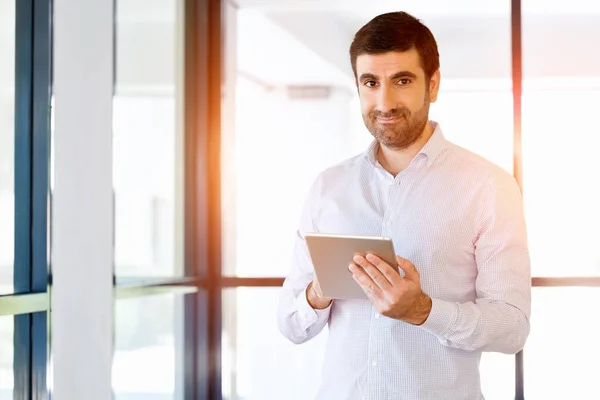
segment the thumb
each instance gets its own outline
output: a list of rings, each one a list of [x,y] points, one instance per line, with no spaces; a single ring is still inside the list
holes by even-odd
[[[419,273],[413,263],[407,259],[401,257],[397,255],[396,258],[399,267],[404,273],[404,277],[409,280],[419,283],[420,281],[420,277]]]

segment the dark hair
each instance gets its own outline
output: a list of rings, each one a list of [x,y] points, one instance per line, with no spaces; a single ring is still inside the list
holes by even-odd
[[[405,12],[392,12],[377,16],[370,21],[357,32],[350,47],[350,57],[353,71],[356,78],[356,61],[358,56],[364,54],[380,54],[393,51],[404,52],[415,48],[420,56],[421,64],[427,80],[439,69],[439,55],[436,41],[432,33],[420,20]]]

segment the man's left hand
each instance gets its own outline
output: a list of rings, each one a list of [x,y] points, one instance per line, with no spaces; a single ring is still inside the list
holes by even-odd
[[[410,261],[396,255],[397,264],[405,273],[404,278],[388,264],[378,257],[372,254],[367,254],[366,258],[358,255],[354,257],[354,263],[349,265],[349,269],[352,273],[355,280],[361,287],[374,306],[381,315],[400,320],[416,325],[421,325],[428,319],[432,303],[431,298],[422,292],[420,281],[420,276],[414,265]]]

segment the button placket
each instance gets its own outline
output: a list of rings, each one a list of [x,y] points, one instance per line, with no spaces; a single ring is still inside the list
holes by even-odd
[[[387,207],[383,216],[383,221],[382,232],[385,236],[387,230],[393,226],[393,222],[394,208],[393,206],[394,202],[394,198],[397,194],[398,185],[395,181],[388,186],[387,201]]]

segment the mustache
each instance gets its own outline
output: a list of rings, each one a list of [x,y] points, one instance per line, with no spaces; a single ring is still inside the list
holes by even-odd
[[[407,109],[402,107],[400,108],[396,108],[391,110],[387,112],[375,111],[370,112],[370,116],[372,119],[381,118],[388,118],[407,117],[410,115],[410,111]]]

